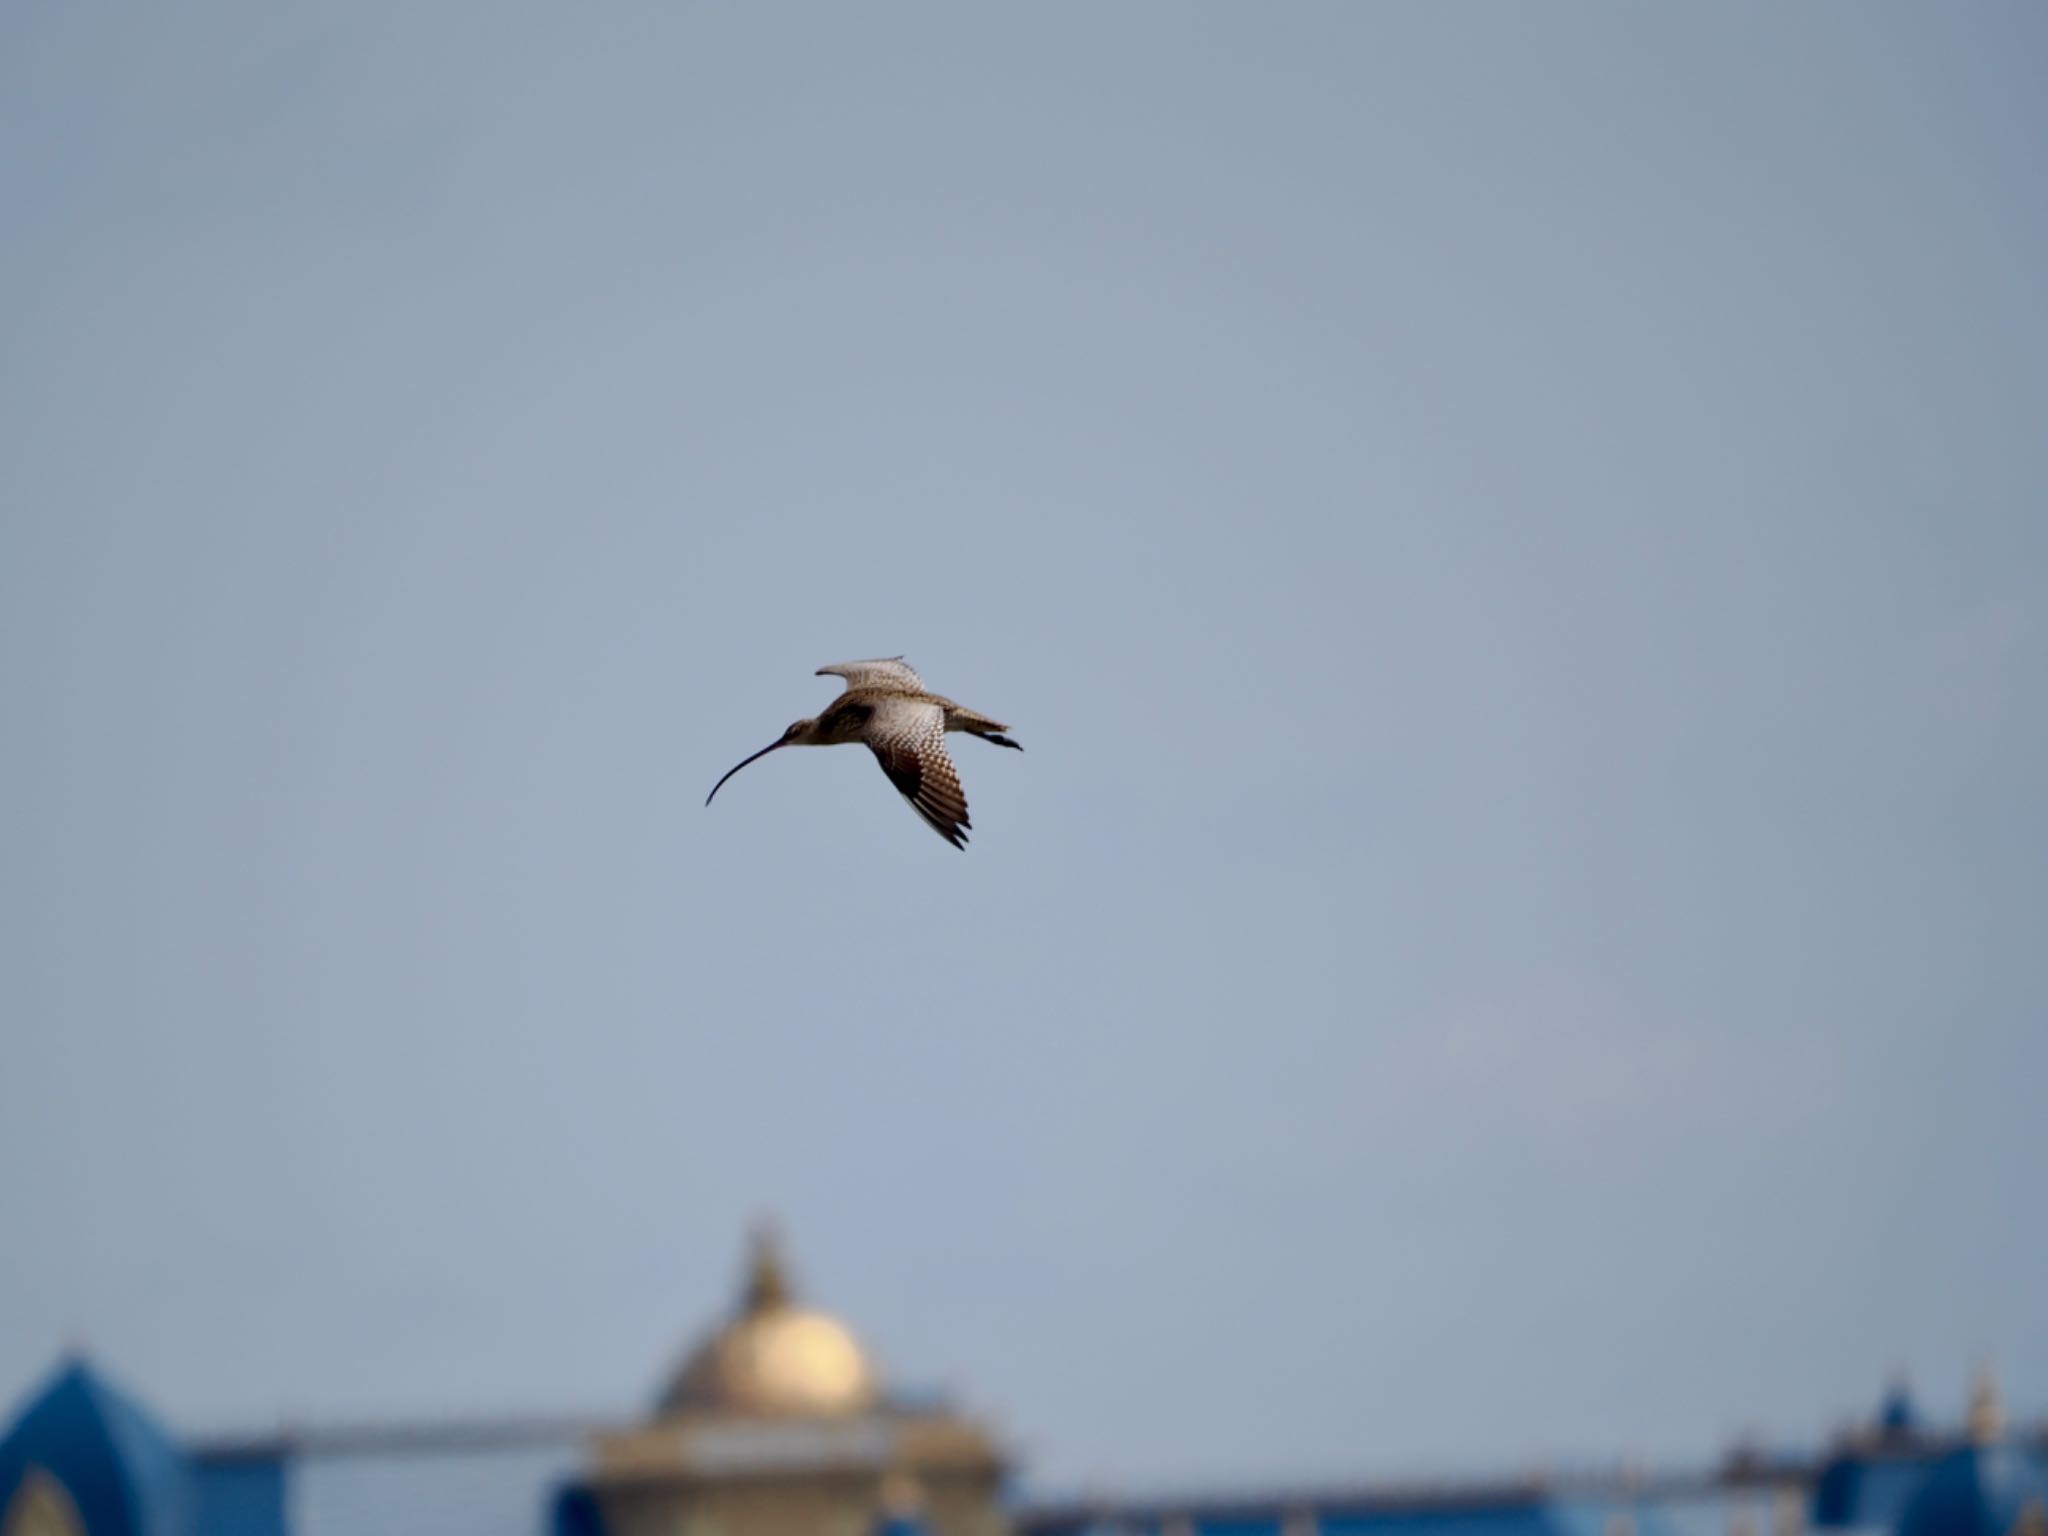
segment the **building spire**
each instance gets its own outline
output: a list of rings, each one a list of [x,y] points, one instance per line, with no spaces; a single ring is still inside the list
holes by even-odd
[[[1991,1366],[1987,1361],[1978,1371],[1971,1393],[1968,1421],[1968,1430],[1971,1440],[1980,1445],[1992,1444],[2003,1438],[2005,1431],[2005,1417],[2001,1394]]]
[[[764,1220],[756,1223],[752,1234],[748,1273],[742,1300],[742,1314],[750,1316],[789,1306],[793,1298],[777,1230],[771,1221]]]

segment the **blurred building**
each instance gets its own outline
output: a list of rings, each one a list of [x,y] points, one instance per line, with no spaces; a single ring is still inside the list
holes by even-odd
[[[1738,1452],[1704,1475],[1508,1479],[1423,1487],[1296,1488],[1224,1497],[1020,1505],[1004,1498],[1004,1451],[982,1426],[942,1402],[895,1397],[845,1324],[796,1300],[773,1242],[757,1240],[737,1307],[682,1360],[646,1421],[624,1425],[547,1422],[378,1426],[227,1441],[180,1441],[82,1358],[65,1360],[0,1434],[0,1536],[846,1536],[2048,1536],[2048,1435],[2010,1429],[1989,1375],[1979,1381],[1966,1424],[1946,1431],[1926,1425],[1900,1386],[1867,1426],[1843,1434],[1821,1458]]]
[[[1819,1458],[1739,1448],[1707,1474],[1660,1476],[1627,1473],[1414,1487],[1296,1490],[1260,1497],[1089,1504],[1019,1511],[1019,1536],[2048,1536],[2048,1425],[2016,1433],[2007,1424],[1989,1371],[1978,1377],[1966,1424],[1942,1429],[1924,1423],[1903,1384],[1895,1385],[1869,1424],[1844,1431]]]
[[[677,1371],[649,1424],[593,1436],[589,1468],[563,1498],[579,1529],[628,1536],[858,1536],[891,1524],[915,1525],[935,1536],[1007,1536],[1000,1499],[1005,1464],[993,1440],[977,1425],[947,1408],[888,1401],[881,1395],[874,1367],[849,1330],[834,1317],[796,1304],[772,1241],[758,1240],[737,1315],[706,1337]]]
[[[1843,1436],[1816,1471],[1812,1503],[1815,1526],[1826,1532],[1877,1533],[1900,1536],[2048,1536],[2048,1434],[2014,1434],[2009,1428],[1994,1378],[1986,1370],[1975,1384],[1963,1433],[1943,1433],[1924,1426],[1903,1385],[1897,1386],[1870,1428]]]

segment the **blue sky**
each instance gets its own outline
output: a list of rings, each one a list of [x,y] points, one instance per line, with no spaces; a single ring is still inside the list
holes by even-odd
[[[807,7],[360,5],[319,17],[211,4],[0,11],[0,1232],[0,1390],[79,1340],[178,1423],[640,1408],[731,1290],[745,1226],[775,1212],[810,1294],[851,1318],[899,1382],[959,1389],[1012,1432],[1044,1484],[1342,1476],[1629,1455],[1699,1461],[1740,1430],[1805,1441],[1871,1404],[1896,1367],[1942,1412],[1988,1358],[2023,1411],[2048,1407],[2041,1085],[2047,1080],[2048,218],[2042,12],[2028,5]],[[962,856],[923,829],[859,749],[774,755],[701,806],[718,773],[832,696],[819,664],[901,651],[941,690],[1012,724],[1027,753],[956,746],[978,831]]]

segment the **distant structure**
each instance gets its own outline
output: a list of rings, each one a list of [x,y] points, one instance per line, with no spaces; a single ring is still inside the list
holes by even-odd
[[[1822,1458],[1778,1457],[1745,1445],[1708,1473],[1691,1476],[1609,1475],[1435,1485],[1308,1489],[1188,1500],[1107,1501],[1023,1510],[1015,1517],[1019,1536],[2048,1536],[2048,1425],[2018,1435],[2008,1426],[1995,1380],[1987,1370],[1978,1375],[1963,1430],[1933,1430],[1924,1424],[1903,1381],[1895,1381],[1870,1426],[1846,1432]]]
[[[565,1497],[590,1529],[622,1536],[857,1536],[891,1527],[919,1527],[935,1536],[1006,1536],[1008,1528],[1000,1501],[1005,1461],[992,1439],[977,1425],[950,1410],[891,1404],[882,1394],[875,1368],[849,1330],[832,1316],[797,1305],[773,1235],[757,1233],[746,1284],[734,1317],[703,1339],[674,1376],[650,1424],[595,1436],[592,1468]]]
[[[0,1536],[864,1536],[2048,1536],[2048,1432],[2013,1428],[1989,1370],[1978,1374],[1964,1424],[1941,1430],[1922,1417],[1904,1383],[1895,1382],[1869,1424],[1843,1434],[1819,1459],[1740,1448],[1714,1470],[1690,1476],[1525,1477],[1442,1485],[1293,1488],[1233,1495],[1020,1506],[1003,1499],[1007,1459],[992,1434],[948,1405],[894,1396],[851,1331],[831,1315],[799,1304],[774,1237],[762,1231],[752,1245],[737,1307],[685,1355],[646,1421],[385,1425],[199,1443],[177,1441],[79,1354],[66,1357],[0,1433]]]
[[[1814,1526],[1826,1532],[1877,1532],[1892,1536],[2048,1536],[2048,1434],[2015,1435],[2009,1429],[1995,1376],[1985,1367],[1975,1379],[1963,1434],[1933,1432],[1923,1426],[1902,1383],[1895,1386],[1872,1430],[1843,1437],[1816,1471],[1813,1500]]]

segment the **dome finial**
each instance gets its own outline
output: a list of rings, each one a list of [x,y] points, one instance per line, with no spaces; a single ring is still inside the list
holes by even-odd
[[[1980,1367],[1972,1387],[1968,1420],[1968,1430],[1971,1440],[1981,1445],[1994,1443],[2004,1437],[2005,1418],[2001,1395],[1992,1366],[1987,1362]]]
[[[701,1413],[747,1416],[844,1416],[867,1411],[877,1400],[876,1372],[852,1334],[832,1316],[798,1304],[789,1283],[775,1227],[764,1220],[754,1226],[746,1270],[735,1315],[696,1346],[670,1381],[656,1412],[662,1418]]]
[[[750,1316],[789,1306],[793,1299],[777,1228],[772,1220],[764,1219],[755,1224],[752,1234],[748,1273],[742,1300],[741,1315]]]

